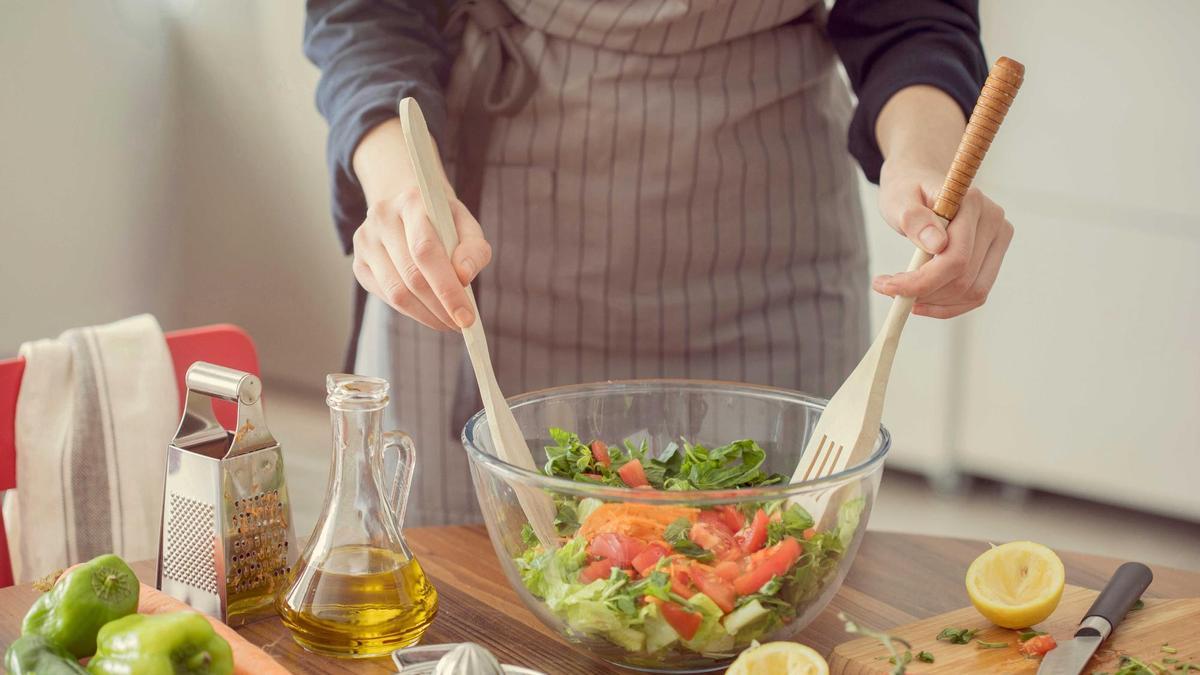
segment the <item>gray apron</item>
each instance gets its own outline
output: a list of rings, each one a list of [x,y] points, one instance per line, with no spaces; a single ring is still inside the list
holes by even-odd
[[[775,385],[828,397],[857,362],[867,345],[867,260],[856,175],[844,145],[851,104],[814,0],[506,0],[518,22],[509,33],[537,77],[532,96],[519,111],[496,119],[486,151],[477,216],[493,248],[494,260],[480,275],[480,308],[500,385],[507,395],[558,385],[615,379],[666,377],[729,380]],[[472,387],[458,333],[436,333],[398,314],[372,296],[367,302],[355,371],[390,379],[394,392],[385,423],[413,435],[421,457],[407,515],[409,526],[481,521],[465,454],[451,429]],[[467,25],[447,93],[451,124],[443,157],[454,158],[472,78],[488,42],[477,26]]]

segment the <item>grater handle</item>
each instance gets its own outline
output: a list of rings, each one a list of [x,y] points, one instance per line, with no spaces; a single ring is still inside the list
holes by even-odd
[[[187,388],[192,391],[231,402],[252,405],[257,403],[261,395],[262,385],[258,377],[248,373],[201,361],[197,361],[190,366],[185,377]]]

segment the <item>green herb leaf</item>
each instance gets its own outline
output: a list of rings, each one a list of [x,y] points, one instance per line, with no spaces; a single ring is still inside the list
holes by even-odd
[[[1168,644],[1164,644],[1161,648],[1162,652],[1170,654],[1174,654],[1178,653],[1178,649],[1174,647],[1169,646]]]
[[[930,652],[926,651],[922,651],[918,653],[917,658],[920,661],[926,663],[935,663],[934,655]]]
[[[1010,643],[1004,642],[990,642],[979,640],[975,640],[979,649],[995,649],[1008,647]]]
[[[768,535],[766,546],[774,546],[786,536],[790,536],[798,540],[803,541],[804,532],[809,528],[813,527],[814,522],[812,517],[801,505],[793,504],[783,512],[779,521],[769,521],[767,531]]]
[[[521,538],[523,543],[527,548],[536,546],[540,543],[530,523],[525,523],[522,528],[521,533]]]
[[[664,539],[676,552],[702,562],[710,562],[714,557],[713,553],[704,549],[689,539],[691,524],[687,518],[680,518],[670,524],[664,532]]]
[[[1022,642],[1028,641],[1034,637],[1045,635],[1048,633],[1041,631],[1030,629],[1031,630],[1021,631],[1018,635],[1018,639]]]
[[[904,675],[906,671],[906,666],[912,661],[911,644],[902,639],[891,636],[887,633],[859,626],[856,622],[847,617],[845,613],[839,612],[838,618],[844,622],[844,628],[847,633],[856,634],[874,638],[880,641],[888,651],[890,655],[889,662],[895,665],[890,675]],[[898,652],[896,644],[904,646],[907,650],[903,655]]]
[[[968,644],[974,637],[978,631],[978,629],[953,628],[947,627],[942,630],[935,638],[939,641],[945,641],[954,644]]]
[[[580,523],[578,518],[577,503],[574,498],[563,496],[555,496],[556,508],[556,515],[553,523],[558,534],[562,536],[571,536],[580,528]]]
[[[1130,611],[1136,611],[1144,609],[1145,605],[1144,600],[1138,599],[1130,609]]]

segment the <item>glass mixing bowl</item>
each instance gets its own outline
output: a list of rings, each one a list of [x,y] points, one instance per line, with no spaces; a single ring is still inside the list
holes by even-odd
[[[524,470],[499,459],[483,411],[468,420],[462,435],[489,535],[508,580],[531,612],[567,640],[612,663],[648,672],[703,672],[722,668],[752,641],[795,639],[833,597],[848,572],[867,524],[890,443],[889,433],[882,426],[870,457],[822,480],[730,490],[649,490],[578,482]],[[792,476],[826,401],[777,388],[729,383],[685,380],[636,380],[559,387],[514,397],[508,401],[539,467],[547,461],[544,446],[556,444],[548,430],[553,427],[577,433],[584,443],[600,439],[612,447],[629,441],[656,457],[681,440],[713,448],[741,439],[754,440],[767,452],[763,471]],[[733,506],[747,525],[760,508],[775,521],[798,505],[820,517],[818,521],[785,545],[794,546],[785,571],[764,560],[782,549],[779,543],[721,569],[718,560],[697,561],[673,554],[654,569],[671,582],[671,594],[653,601],[630,588],[644,575],[632,569],[592,581],[583,569],[598,558],[587,537],[589,517],[602,520],[621,508],[644,514],[692,514],[692,519],[708,519],[704,512],[731,512]],[[544,491],[556,504],[560,537],[547,552],[533,537],[513,486]],[[733,609],[727,596],[719,608],[707,596],[720,599],[728,591],[703,593],[700,586],[738,587]],[[740,577],[750,572],[772,581],[761,587]],[[797,541],[803,553],[793,557]]]

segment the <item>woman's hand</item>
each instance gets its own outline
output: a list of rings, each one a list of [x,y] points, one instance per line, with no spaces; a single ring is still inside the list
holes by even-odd
[[[399,312],[435,330],[457,330],[471,325],[476,317],[464,289],[491,260],[491,249],[484,237],[480,225],[459,200],[452,199],[451,208],[460,242],[450,257],[428,218],[419,190],[414,186],[393,197],[376,202],[368,211],[367,218],[354,234],[354,274],[361,285]]]
[[[1006,219],[1003,209],[975,188],[969,189],[954,219],[948,225],[931,210],[966,125],[961,109],[948,95],[933,87],[918,85],[899,90],[884,106],[876,121],[876,137],[885,158],[881,171],[879,205],[886,223],[914,244],[935,257],[916,271],[877,276],[871,286],[882,294],[915,298],[913,314],[940,318],[955,317],[984,304],[995,282],[1003,259],[1013,235],[1013,227]]]
[[[944,179],[943,173],[893,163],[889,160],[883,164],[880,181],[880,209],[888,225],[935,258],[916,271],[877,276],[872,282],[873,289],[885,295],[917,298],[912,313],[937,318],[951,318],[982,306],[995,282],[1014,231],[1002,208],[977,189],[972,187],[965,196],[953,221],[947,226],[931,209]]]
[[[476,318],[465,288],[491,260],[491,249],[478,222],[446,184],[459,244],[450,256],[427,215],[423,200],[407,159],[407,152],[399,119],[393,119],[376,127],[363,138],[354,154],[355,170],[370,204],[366,218],[353,237],[354,252],[353,271],[363,288],[380,298],[397,311],[435,330],[457,330],[471,325]]]

